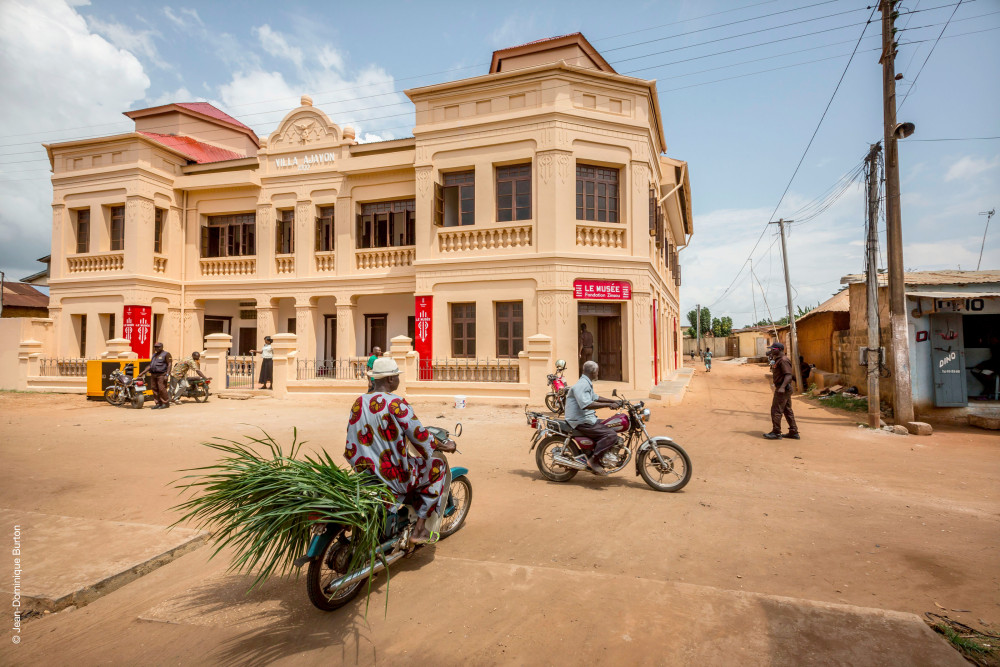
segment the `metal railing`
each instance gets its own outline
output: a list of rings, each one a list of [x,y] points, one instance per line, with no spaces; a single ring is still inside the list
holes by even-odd
[[[83,358],[40,358],[40,375],[52,377],[86,377],[87,359]]]
[[[255,381],[256,379],[256,365],[254,357],[250,356],[226,356],[226,388],[251,389],[256,387]]]
[[[299,359],[296,363],[296,376],[298,380],[361,380],[366,378],[367,359],[360,358],[356,359]]]
[[[454,359],[430,359],[430,380],[435,381],[476,382],[498,382],[515,383],[519,382],[519,364],[517,359],[472,359],[456,358]]]

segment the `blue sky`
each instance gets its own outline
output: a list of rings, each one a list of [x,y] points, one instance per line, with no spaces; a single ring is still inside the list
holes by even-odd
[[[493,49],[581,30],[619,72],[657,80],[670,156],[689,161],[696,234],[683,252],[682,311],[699,302],[742,325],[754,318],[749,272],[737,273],[777,205],[871,12],[857,0],[748,0],[744,2],[512,2],[503,4],[443,2],[321,3],[153,3],[128,1],[0,0],[0,94],[6,102],[0,113],[0,269],[15,280],[38,269],[34,259],[48,253],[51,192],[42,142],[129,131],[131,124],[120,112],[172,101],[210,100],[266,136],[306,92],[338,123],[355,125],[362,140],[408,136],[414,118],[403,89],[485,73]],[[1000,205],[1000,140],[914,141],[920,139],[1000,136],[1000,0],[916,0],[904,0],[900,20],[900,100],[950,16],[951,22],[898,114],[917,125],[917,134],[901,144],[905,265],[910,269],[975,268],[986,219],[978,213]],[[790,218],[853,169],[882,131],[878,17],[876,13],[814,142],[776,215]],[[863,194],[853,186],[821,216],[791,229],[788,251],[797,304],[814,304],[836,291],[840,276],[862,270]],[[776,318],[783,302],[779,248],[769,230],[754,254],[754,270]],[[1000,221],[993,219],[981,267],[1000,270]],[[759,288],[756,316],[764,317]]]

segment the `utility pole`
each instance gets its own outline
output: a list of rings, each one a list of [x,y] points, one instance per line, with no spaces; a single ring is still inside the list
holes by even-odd
[[[778,224],[780,232],[786,289],[787,303],[790,328],[790,356],[797,385],[800,392],[805,392],[799,360],[797,341],[797,334],[790,279],[787,253],[785,229],[784,225],[795,221],[780,219],[770,224]]]
[[[995,213],[995,208],[984,212],[980,212],[979,215],[986,215],[987,217],[983,240],[981,247],[979,258],[977,262],[977,271],[979,271],[986,238],[988,232],[988,228],[990,220]]]
[[[696,304],[696,340],[698,356],[700,359],[702,355],[701,341],[700,320],[700,313],[701,309],[700,304]]]
[[[901,221],[899,171],[897,136],[908,136],[913,130],[912,124],[897,125],[894,59],[896,55],[896,45],[894,37],[894,20],[896,15],[892,6],[899,0],[880,0],[880,11],[882,15],[882,51],[880,60],[883,71],[883,102],[884,120],[886,233],[891,339],[893,358],[894,403],[893,408],[894,421],[898,424],[914,421],[909,359],[909,345],[905,307],[905,285]]]
[[[881,420],[879,379],[880,359],[879,330],[878,285],[877,259],[878,255],[878,193],[879,189],[877,163],[878,154],[882,147],[877,143],[871,146],[867,159],[868,165],[867,181],[868,187],[867,218],[866,262],[867,331],[868,335],[867,360],[868,426],[873,429],[879,429]]]

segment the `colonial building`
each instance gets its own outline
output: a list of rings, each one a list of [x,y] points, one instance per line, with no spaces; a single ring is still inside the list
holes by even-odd
[[[655,82],[619,75],[579,33],[494,52],[488,74],[405,91],[415,107],[416,123],[411,138],[360,144],[352,128],[337,125],[306,95],[265,140],[244,124],[207,103],[180,103],[127,112],[136,129],[126,134],[46,145],[53,172],[53,234],[49,284],[53,356],[94,358],[105,352],[107,339],[127,337],[141,355],[151,339],[161,340],[176,354],[202,348],[207,334],[230,333],[234,355],[259,347],[265,334],[295,333],[298,362],[350,359],[406,334],[424,361],[445,364],[457,359],[516,359],[533,334],[550,338],[552,357],[567,359],[576,372],[580,324],[592,331],[603,378],[646,390],[679,365],[679,250],[693,233],[687,163],[668,157]]]

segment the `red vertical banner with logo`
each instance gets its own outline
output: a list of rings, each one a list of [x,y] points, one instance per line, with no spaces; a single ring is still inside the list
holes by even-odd
[[[416,296],[415,301],[415,333],[414,348],[419,356],[419,363],[418,380],[432,380],[432,361],[433,347],[432,342],[433,328],[432,324],[433,302],[433,296]]]
[[[123,320],[123,337],[130,342],[132,351],[136,353],[140,359],[149,359],[151,355],[152,338],[152,317],[151,306],[128,306],[124,306]]]

